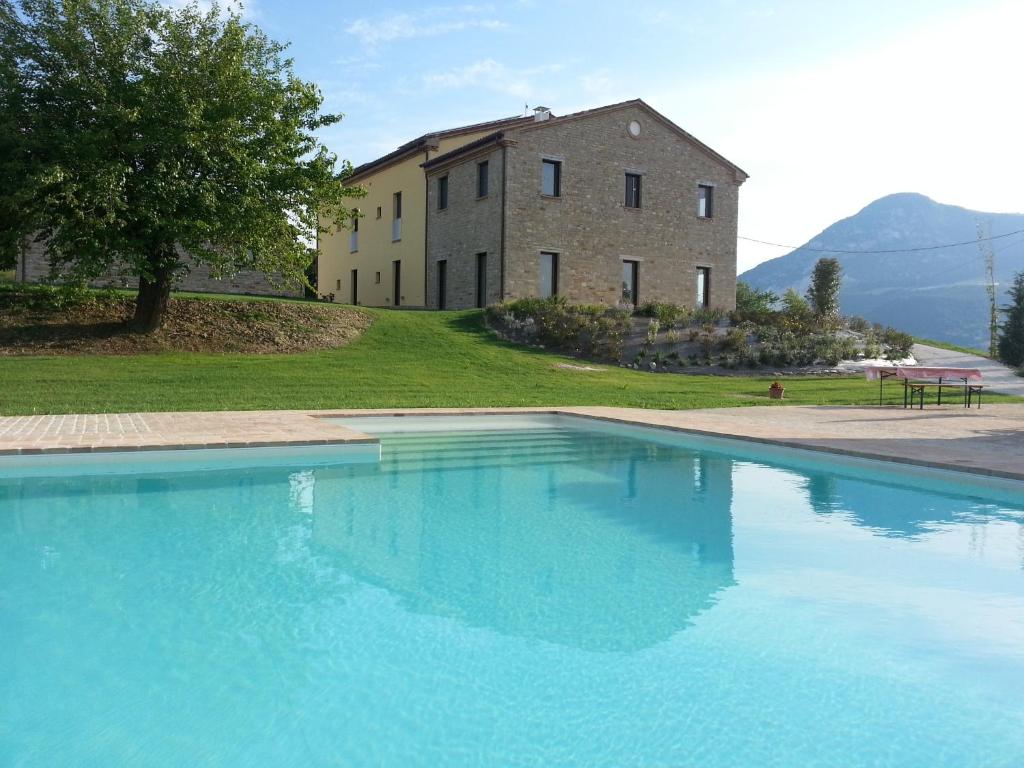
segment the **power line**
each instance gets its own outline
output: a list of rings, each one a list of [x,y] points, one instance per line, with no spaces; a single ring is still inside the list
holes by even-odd
[[[814,248],[781,244],[742,236],[736,236],[741,240],[777,247],[819,253],[854,254],[875,254],[908,253],[935,250],[970,245],[975,245],[980,242],[996,240],[1024,233],[1024,228],[1012,232],[985,238],[978,238],[968,241],[921,247],[900,249],[862,250],[828,249]]]

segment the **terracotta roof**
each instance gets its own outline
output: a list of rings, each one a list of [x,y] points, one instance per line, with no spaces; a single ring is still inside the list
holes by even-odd
[[[545,121],[530,121],[530,124],[522,126],[521,130],[530,130],[598,114],[634,106],[640,107],[671,130],[696,146],[714,159],[728,167],[742,177],[741,182],[750,176],[743,169],[733,163],[686,131],[642,100],[638,98],[614,104],[586,110],[557,117],[553,116]]]
[[[347,178],[346,182],[355,182],[373,171],[386,166],[416,152],[436,149],[441,139],[494,128],[503,128],[533,122],[533,116],[526,117],[510,117],[484,122],[428,133],[402,145],[392,152],[354,168],[352,172]]]
[[[505,138],[505,131],[498,131],[493,133],[486,135],[474,141],[431,159],[420,165],[425,169],[429,169],[446,162],[451,159],[471,152],[482,147],[498,142]]]
[[[633,106],[640,107],[672,131],[688,141],[714,159],[729,168],[740,177],[737,181],[741,182],[750,176],[739,167],[699,140],[640,99],[631,100],[581,111],[562,116],[552,116],[545,120],[537,121],[532,117],[522,118],[509,124],[506,128],[514,128],[518,130],[535,130],[577,119]],[[424,169],[430,169],[454,158],[505,138],[505,129],[487,135],[473,142],[450,151],[421,164]]]

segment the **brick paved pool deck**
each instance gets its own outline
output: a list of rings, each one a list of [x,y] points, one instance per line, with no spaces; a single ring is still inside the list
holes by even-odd
[[[1024,405],[1002,404],[971,410],[955,406],[917,410],[888,407],[763,406],[759,407],[670,411],[602,407],[281,411],[110,414],[0,417],[0,455],[14,455],[152,450],[375,443],[376,438],[324,418],[344,415],[525,413],[572,414],[626,423],[665,427],[692,433],[751,440],[766,443],[1024,480]]]

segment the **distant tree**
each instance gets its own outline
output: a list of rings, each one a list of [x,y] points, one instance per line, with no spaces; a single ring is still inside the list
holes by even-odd
[[[998,345],[998,356],[1002,362],[1015,367],[1024,367],[1024,272],[1020,272],[1015,275],[1014,280],[1009,292],[1010,304],[1003,306],[1000,311],[1006,317],[999,330]]]
[[[736,313],[744,319],[752,320],[766,315],[774,311],[779,299],[778,295],[769,290],[757,289],[743,281],[738,281],[736,285]]]
[[[834,258],[826,257],[818,260],[814,268],[806,296],[812,310],[818,318],[836,318],[839,313],[839,294],[841,282],[842,269],[839,261]]]
[[[247,268],[301,283],[310,259],[308,244],[320,227],[319,213],[330,211],[337,224],[352,216],[342,201],[360,193],[345,186],[344,176],[350,169],[318,142],[315,132],[340,120],[340,116],[320,113],[322,97],[316,86],[297,77],[283,47],[234,13],[192,4],[176,8],[145,0],[0,0],[0,163],[15,162],[23,171],[0,182],[0,247],[9,255],[30,234],[45,242],[55,267],[82,281],[95,278],[115,266],[140,279],[132,328],[145,333],[160,327],[173,281],[184,271],[181,250],[219,276]]]

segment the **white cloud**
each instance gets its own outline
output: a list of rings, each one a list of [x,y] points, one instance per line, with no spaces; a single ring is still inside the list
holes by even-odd
[[[452,7],[436,7],[413,14],[399,13],[375,19],[361,18],[354,21],[346,29],[347,33],[358,38],[363,45],[369,48],[398,40],[436,36],[471,29],[497,30],[508,26],[505,22],[492,17],[472,18],[490,11],[488,7],[465,5]]]
[[[510,68],[492,59],[484,59],[465,66],[438,73],[428,73],[422,76],[424,85],[431,88],[452,89],[471,87],[482,87],[490,90],[524,99],[534,98],[540,92],[534,82],[538,76],[558,71],[563,68],[561,64],[545,65],[521,69]]]

